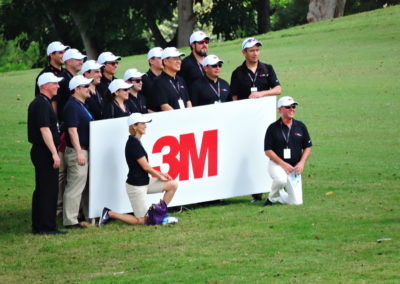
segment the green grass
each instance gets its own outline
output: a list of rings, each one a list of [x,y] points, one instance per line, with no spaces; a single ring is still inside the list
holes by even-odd
[[[34,176],[29,154],[30,147],[26,137],[26,109],[34,94],[33,84],[38,70],[4,73],[0,74],[1,103],[0,108],[0,283],[42,282],[46,283],[61,282],[129,283],[133,282],[192,283],[244,283],[292,282],[309,283],[400,283],[400,214],[400,129],[399,125],[400,55],[400,5],[325,22],[301,26],[260,36],[262,43],[262,61],[273,64],[282,85],[284,94],[291,95],[300,102],[296,116],[308,126],[314,145],[303,178],[304,206],[277,206],[266,208],[250,203],[250,196],[226,200],[221,205],[205,206],[190,206],[187,211],[173,213],[183,220],[177,225],[161,227],[130,227],[117,221],[101,229],[91,228],[85,231],[74,231],[65,236],[35,236],[30,234],[30,215]],[[240,51],[241,40],[210,45],[210,54],[216,54],[225,61],[222,77],[229,81],[232,70],[243,61]],[[143,55],[123,58],[117,75],[121,77],[126,68],[136,67],[144,71],[148,68]],[[391,241],[377,243],[377,238],[390,237]]]

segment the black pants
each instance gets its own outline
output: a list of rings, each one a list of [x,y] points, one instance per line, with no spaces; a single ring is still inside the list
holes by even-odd
[[[35,183],[36,185],[32,200],[32,231],[33,233],[52,231],[57,229],[56,220],[56,216],[58,193],[58,178],[59,170],[53,168],[54,161],[53,161],[51,153],[45,145],[36,145],[34,144],[31,149],[31,159],[35,169]]]

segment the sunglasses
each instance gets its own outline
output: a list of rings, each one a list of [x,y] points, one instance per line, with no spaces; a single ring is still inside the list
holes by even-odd
[[[222,67],[222,63],[218,63],[210,66],[213,68],[217,68],[217,67],[221,68]]]
[[[296,105],[292,105],[288,106],[284,106],[285,109],[292,109],[290,108],[295,109],[296,109]]]
[[[125,92],[129,91],[129,88],[125,88],[127,89],[120,89],[118,90],[127,91]]]
[[[86,84],[88,85],[82,85],[78,87],[86,88],[89,88],[90,84]]]
[[[133,82],[138,83],[142,82],[142,79],[131,79],[129,80],[132,84]]]
[[[106,62],[106,64],[109,64],[113,66],[118,65],[118,62]]]
[[[204,44],[208,44],[209,42],[209,40],[207,39],[205,39],[201,41],[197,41],[197,43],[201,45]]]

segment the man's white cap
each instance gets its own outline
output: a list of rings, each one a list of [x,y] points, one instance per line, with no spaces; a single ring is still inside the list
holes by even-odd
[[[147,119],[140,113],[132,113],[128,118],[127,120],[128,126],[135,125],[133,124],[140,123],[148,123],[152,121],[151,119]]]
[[[176,57],[185,56],[185,54],[181,52],[175,47],[168,47],[163,50],[161,57],[162,60],[168,58],[172,57]]]
[[[66,46],[61,43],[62,42],[56,41],[50,43],[47,48],[47,55],[49,56],[51,53],[56,52],[63,51],[70,48],[70,46]]]
[[[160,59],[163,51],[164,50],[160,47],[155,47],[151,49],[150,49],[147,55],[147,60],[149,60],[154,57],[160,57]]]
[[[87,60],[82,66],[82,74],[83,74],[88,71],[95,70],[99,69],[105,65],[103,65],[98,63],[97,61],[93,60]]]
[[[255,45],[262,46],[262,44],[258,39],[252,37],[245,39],[242,43],[242,50],[244,50],[244,49],[253,47]]]
[[[202,31],[196,31],[195,33],[194,31],[190,37],[190,44],[193,44],[191,43],[201,41],[206,38],[209,40],[210,38]]]
[[[114,79],[110,84],[108,87],[111,93],[114,93],[120,89],[128,89],[132,87],[133,85],[134,84],[129,84],[124,81],[125,80],[119,79]]]
[[[100,54],[97,61],[101,64],[105,64],[107,62],[113,62],[121,60],[121,56],[115,56],[113,53],[109,52],[104,52]]]
[[[132,78],[140,78],[146,73],[141,73],[138,69],[132,68],[133,69],[129,69],[125,71],[124,76],[124,81],[126,81]]]
[[[279,108],[283,106],[291,106],[293,104],[299,105],[298,104],[296,101],[294,101],[292,97],[288,96],[284,96],[282,97],[278,100],[278,108]]]
[[[220,62],[221,63],[223,63],[223,60],[219,59],[216,55],[209,55],[205,57],[203,61],[203,66],[214,65]]]
[[[65,78],[55,76],[52,72],[46,72],[42,74],[41,74],[38,79],[38,83],[37,83],[39,87],[40,87],[45,84],[50,83],[57,83],[64,79]]]
[[[84,76],[80,75],[76,75],[71,79],[69,83],[69,87],[70,91],[74,90],[76,87],[81,86],[89,85],[93,80],[93,78],[85,78]]]
[[[75,49],[68,49],[64,54],[62,58],[64,62],[70,59],[74,59],[81,60],[85,59],[87,56],[82,54],[79,50]]]

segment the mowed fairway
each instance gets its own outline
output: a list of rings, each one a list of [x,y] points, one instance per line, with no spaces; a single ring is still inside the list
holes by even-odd
[[[400,283],[400,97],[400,5],[370,12],[267,34],[259,37],[263,43],[261,59],[273,65],[281,82],[284,94],[293,96],[300,103],[295,117],[307,125],[313,141],[312,152],[303,176],[304,206],[276,206],[265,208],[250,202],[249,196],[225,200],[220,204],[205,206],[190,206],[185,210],[172,214],[182,219],[178,225],[158,227],[131,227],[115,221],[103,228],[93,227],[86,230],[73,231],[64,236],[36,236],[31,234],[31,199],[34,186],[34,171],[30,160],[26,126],[27,107],[34,94],[34,81],[39,69],[20,72],[0,73],[0,256],[0,283],[75,283],[80,282],[111,283],[156,283],[267,283],[271,282],[328,283]],[[209,54],[216,54],[225,61],[222,77],[229,81],[232,70],[242,62],[241,40],[210,44]],[[143,71],[147,70],[146,56],[124,57],[119,67],[118,78],[127,68],[136,67]],[[391,238],[386,241],[376,242],[382,238]]]

